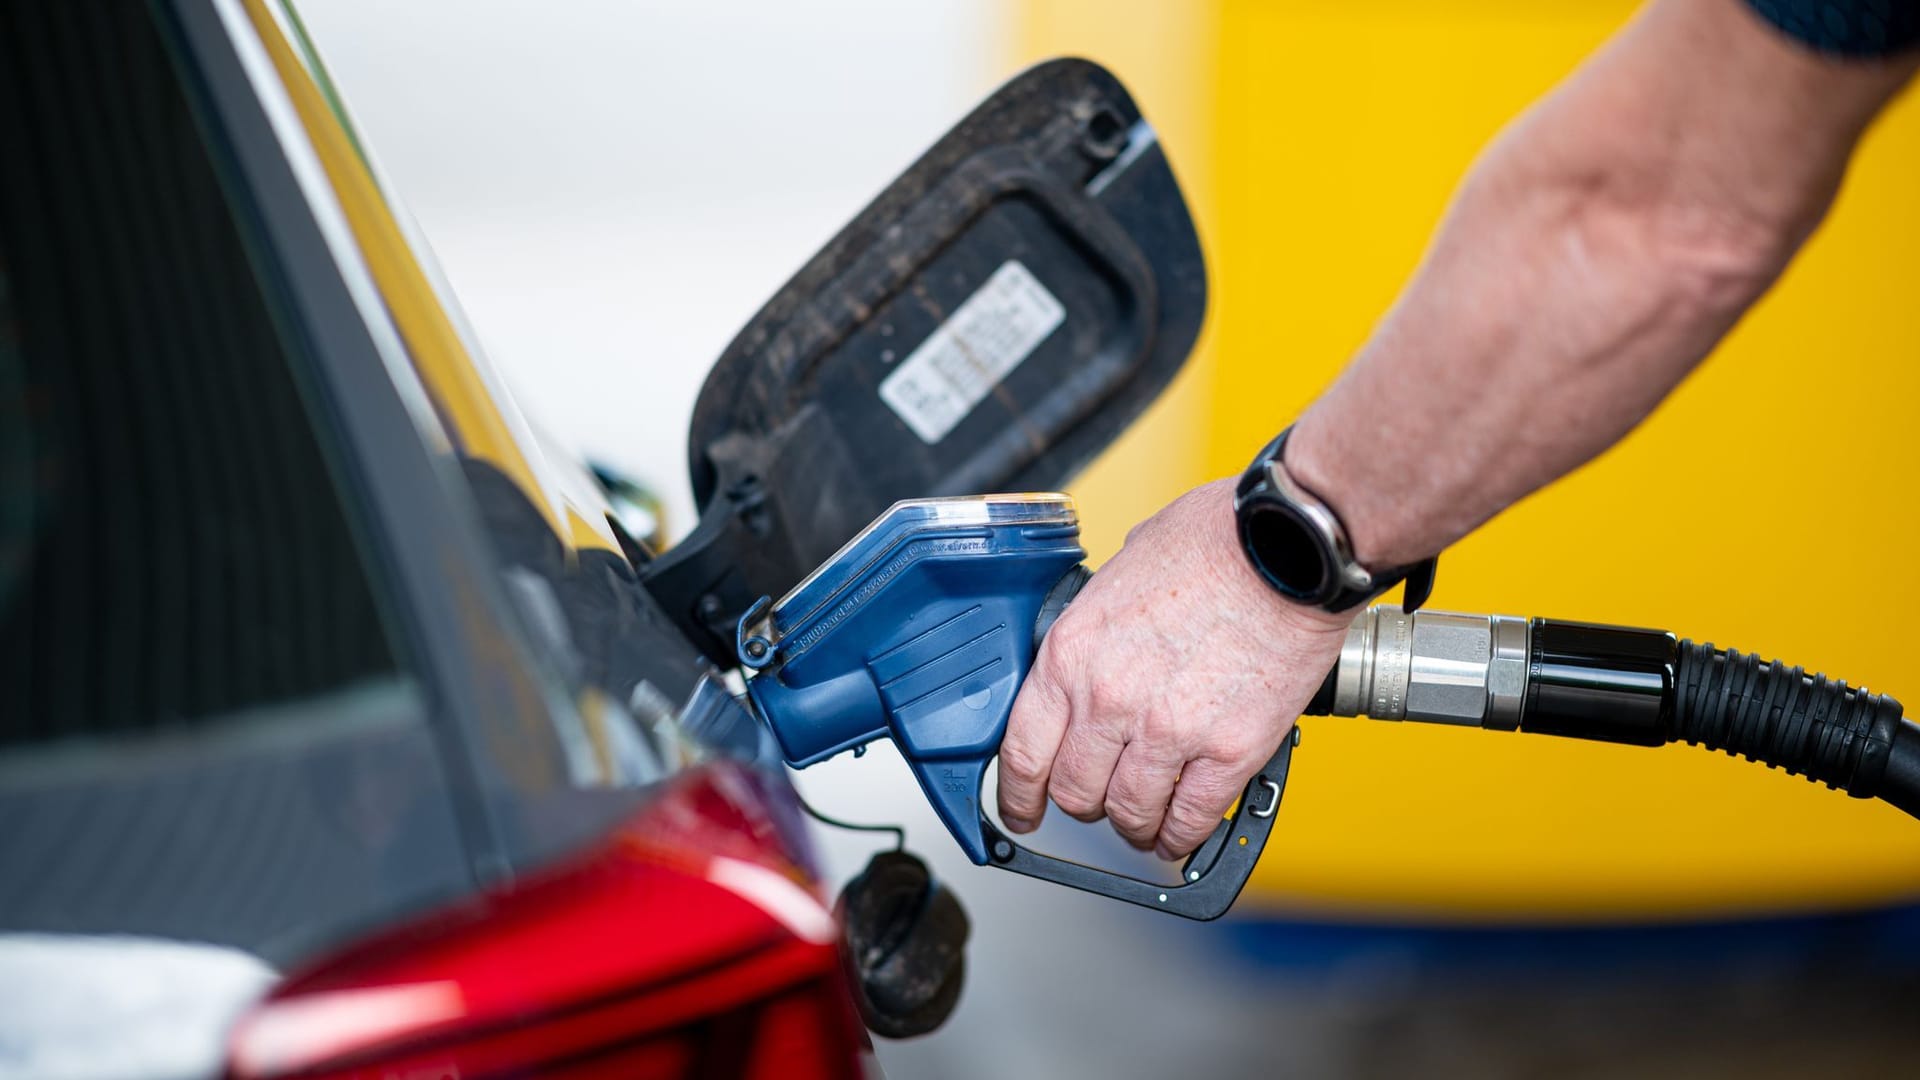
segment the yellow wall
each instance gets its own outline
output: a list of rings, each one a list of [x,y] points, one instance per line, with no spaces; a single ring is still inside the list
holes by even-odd
[[[1232,472],[1337,373],[1413,267],[1453,187],[1482,144],[1630,15],[1631,3],[1492,0],[1462,3],[1217,0],[1212,3],[1021,0],[1017,34],[1024,58],[1075,52],[1108,62],[1134,90],[1197,201],[1215,296],[1201,370],[1076,487],[1097,555],[1112,551],[1130,522],[1190,483]],[[1592,466],[1505,515],[1446,555],[1435,606],[1653,625],[1806,663],[1920,701],[1919,637],[1902,613],[1920,606],[1920,580],[1911,564],[1913,450],[1907,438],[1920,381],[1920,106],[1910,96],[1871,133],[1829,222],[1787,277],[1719,352],[1643,429]],[[1894,811],[1693,747],[1650,751],[1357,720],[1309,720],[1278,834],[1256,878],[1256,903],[1317,911],[1524,919],[1669,917],[1830,907],[1920,896],[1920,828]]]
[[[1166,0],[1012,0],[1019,53],[1009,64],[1023,65],[1063,54],[1081,56],[1100,62],[1120,76],[1160,138],[1199,224],[1203,243],[1211,252],[1208,212],[1213,202],[1214,120],[1212,56],[1217,34],[1211,5]],[[1185,369],[1151,409],[1073,485],[1087,549],[1096,565],[1118,549],[1129,527],[1195,484],[1206,470],[1209,451],[1208,420],[1212,390],[1211,320]]]

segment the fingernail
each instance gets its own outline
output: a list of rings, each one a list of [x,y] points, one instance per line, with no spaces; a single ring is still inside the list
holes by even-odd
[[[1154,850],[1157,857],[1164,861],[1175,861],[1177,857],[1174,855],[1166,844],[1164,842],[1156,844]]]
[[[1025,818],[1002,814],[1002,823],[1009,831],[1020,834],[1031,832],[1034,826],[1032,822]]]

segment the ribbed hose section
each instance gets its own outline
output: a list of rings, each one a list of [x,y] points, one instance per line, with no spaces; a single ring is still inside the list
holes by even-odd
[[[1910,721],[1903,721],[1895,736],[1893,745],[1882,781],[1880,798],[1916,818],[1920,818],[1920,726]]]
[[[1681,641],[1675,675],[1673,738],[1777,767],[1863,798],[1882,798],[1920,818],[1920,729],[1905,721],[1899,701],[1751,654]]]

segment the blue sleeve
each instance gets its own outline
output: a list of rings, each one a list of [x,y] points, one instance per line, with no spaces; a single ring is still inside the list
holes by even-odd
[[[1746,0],[1752,9],[1788,36],[1817,51],[1849,57],[1873,57],[1898,52],[1920,43],[1920,0]]]

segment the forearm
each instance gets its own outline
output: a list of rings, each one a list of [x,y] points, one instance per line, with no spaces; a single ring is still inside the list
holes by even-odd
[[[1400,564],[1438,551],[1511,503],[1595,456],[1635,425],[1698,363],[1770,284],[1825,211],[1860,131],[1911,71],[1913,62],[1843,63],[1817,58],[1776,37],[1730,0],[1660,2],[1490,148],[1463,185],[1431,250],[1395,306],[1341,378],[1299,422],[1288,448],[1288,470],[1340,510],[1364,563]]]

